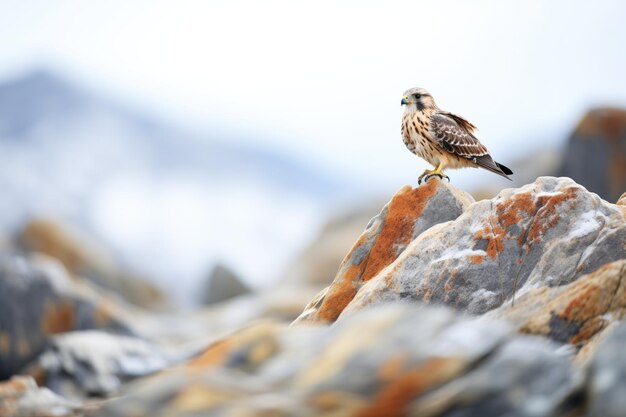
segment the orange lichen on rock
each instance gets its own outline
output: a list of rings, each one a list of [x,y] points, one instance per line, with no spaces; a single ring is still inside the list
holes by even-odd
[[[547,230],[554,227],[558,222],[560,218],[560,206],[567,201],[570,200],[575,200],[580,189],[575,187],[570,187],[563,190],[563,192],[548,196],[538,196],[538,210],[533,223],[528,232],[526,242],[529,246],[538,242]],[[575,203],[572,201],[570,205]],[[573,206],[569,208],[575,208]]]
[[[519,193],[510,198],[498,203],[495,208],[495,215],[490,215],[488,219],[483,222],[483,227],[474,234],[473,239],[478,241],[483,240],[487,240],[487,246],[485,250],[490,259],[495,260],[500,253],[504,250],[504,240],[508,230],[511,226],[519,224],[521,220],[534,212],[535,206],[531,193]],[[478,263],[484,259],[473,258],[472,263]]]
[[[365,268],[361,276],[361,281],[367,281],[377,274],[385,267],[394,261],[399,256],[395,247],[408,245],[413,235],[413,229],[415,221],[420,216],[429,200],[435,193],[440,181],[428,181],[425,186],[413,189],[407,188],[402,189],[389,203],[387,215],[384,226],[376,240],[366,260]]]
[[[382,227],[375,239],[371,248],[366,255],[357,263],[350,265],[356,252],[368,241],[369,231],[364,232],[345,259],[335,280],[331,286],[320,307],[313,315],[315,319],[326,321],[334,321],[354,297],[361,285],[375,276],[383,269],[394,261],[402,251],[397,249],[406,247],[413,237],[415,221],[419,218],[429,201],[436,192],[441,183],[437,181],[430,181],[421,187],[413,188],[406,186],[397,193],[388,204]]]
[[[470,263],[475,264],[479,264],[483,262],[485,258],[484,256],[480,255],[471,255],[469,258]]]
[[[355,296],[357,292],[357,280],[361,272],[360,265],[351,265],[340,278],[334,281],[320,308],[317,312],[316,317],[325,321],[334,321]]]

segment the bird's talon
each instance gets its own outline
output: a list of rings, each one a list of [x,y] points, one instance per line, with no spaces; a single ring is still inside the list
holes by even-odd
[[[429,173],[421,176],[418,180],[418,184],[422,184],[422,179],[424,183],[428,182],[429,179],[433,177],[438,177],[442,180],[445,179],[449,182],[450,182],[450,178],[446,175],[442,173],[438,173],[434,172],[433,173]]]

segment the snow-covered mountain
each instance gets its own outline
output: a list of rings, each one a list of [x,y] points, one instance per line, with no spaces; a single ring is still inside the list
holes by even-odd
[[[289,256],[314,233],[329,206],[338,202],[346,186],[341,182],[290,157],[254,147],[234,134],[228,137],[194,133],[148,116],[90,92],[48,72],[37,72],[0,85],[0,231],[11,230],[33,216],[53,217],[72,223],[104,240],[131,266],[154,277],[167,286],[173,282],[180,296],[187,297],[214,261],[226,262],[253,284],[262,284],[275,276]]]

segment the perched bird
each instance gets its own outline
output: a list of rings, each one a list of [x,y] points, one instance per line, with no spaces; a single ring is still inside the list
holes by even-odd
[[[486,148],[474,135],[476,127],[468,121],[461,117],[452,113],[441,110],[435,103],[434,98],[423,88],[413,88],[406,91],[400,104],[406,106],[402,119],[401,133],[406,146],[412,152],[434,166],[435,170],[426,170],[420,175],[418,182],[433,175],[450,180],[442,171],[447,168],[478,167],[488,170],[511,180],[508,176],[514,173],[508,168],[494,161]]]

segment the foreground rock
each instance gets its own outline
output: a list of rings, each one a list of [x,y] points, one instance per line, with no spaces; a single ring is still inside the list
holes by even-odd
[[[467,207],[454,221],[442,222],[421,213],[409,217],[408,223],[425,222],[435,226],[416,235],[397,258],[386,257],[365,284],[358,274],[353,277],[344,273],[345,265],[357,254],[366,259],[377,254],[367,247],[349,254],[331,286],[309,305],[297,322],[334,320],[342,314],[383,302],[405,300],[444,304],[472,314],[482,314],[506,304],[510,306],[527,292],[545,288],[550,294],[543,298],[531,297],[538,309],[546,308],[544,314],[551,315],[545,303],[561,292],[549,290],[573,283],[611,262],[626,259],[626,212],[622,206],[607,203],[567,178],[544,177],[525,187],[505,190],[492,200],[484,200]],[[582,284],[570,288],[569,299],[584,299],[590,287]],[[618,280],[602,278],[602,282],[619,282],[620,267],[616,266],[608,274],[617,274]],[[442,187],[437,179],[434,184],[416,188],[416,193],[429,187]],[[567,311],[561,319],[562,327],[572,320]],[[591,323],[587,323],[586,333],[593,334]],[[440,212],[449,212],[448,206],[438,206]],[[571,324],[577,327],[586,322],[582,320]],[[527,305],[521,310],[527,313],[531,309]],[[620,300],[614,309],[618,311],[622,304]],[[595,332],[601,327],[596,319]],[[604,308],[596,305],[598,314]],[[368,228],[363,237],[372,233]],[[398,247],[387,244],[388,249]]]
[[[287,329],[279,325],[261,324],[245,329],[214,345],[186,368],[163,373],[132,384],[121,399],[107,404],[97,416],[126,416],[130,412],[143,416],[216,416],[227,415],[250,416],[385,416],[494,415],[551,416],[568,410],[567,398],[580,386],[580,375],[571,365],[568,358],[556,352],[556,346],[540,339],[515,335],[508,327],[500,323],[459,317],[446,310],[419,308],[406,305],[393,305],[361,312],[332,327],[294,327]]]

